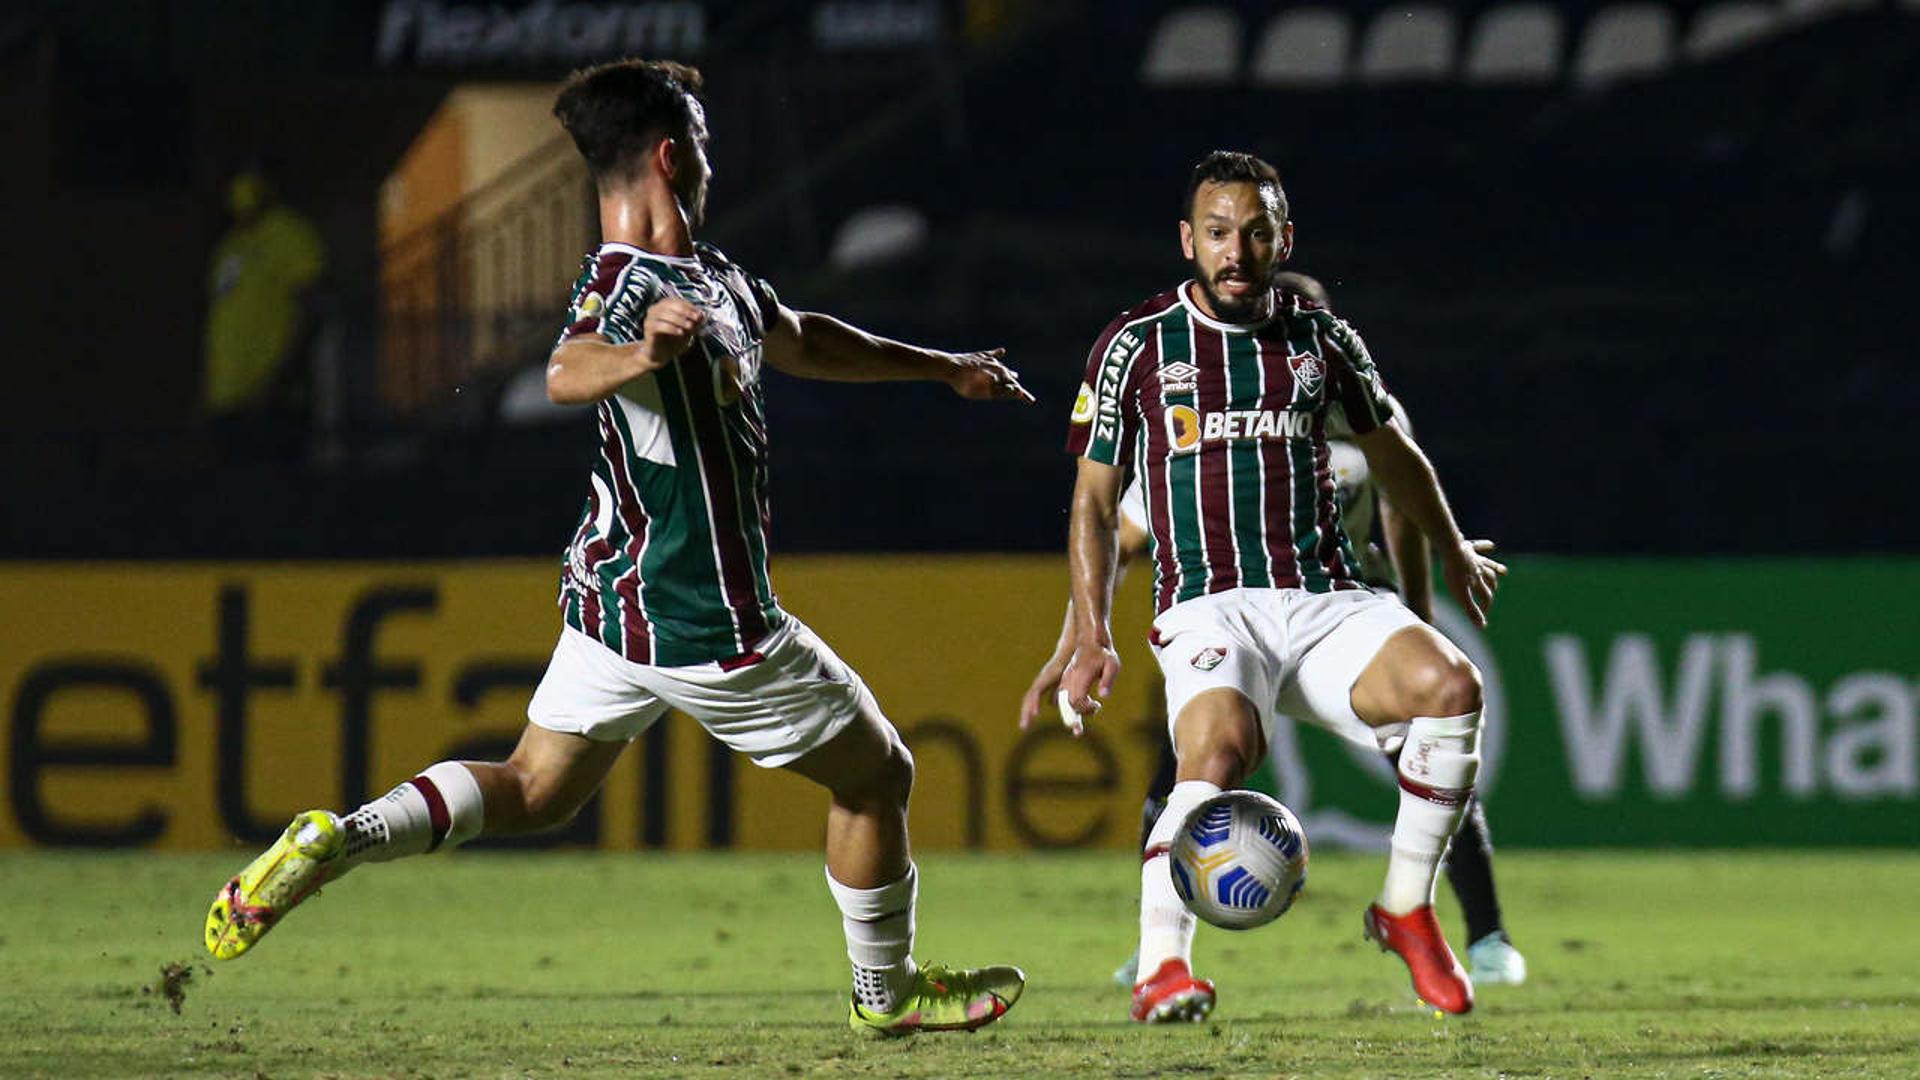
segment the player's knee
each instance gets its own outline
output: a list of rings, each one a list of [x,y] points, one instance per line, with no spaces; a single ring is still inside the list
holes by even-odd
[[[915,762],[911,752],[897,736],[892,740],[887,752],[881,756],[865,779],[863,795],[869,802],[880,805],[904,807],[908,803],[915,778]]]
[[[889,740],[885,750],[871,756],[861,767],[850,770],[831,785],[837,798],[844,802],[863,807],[904,807],[909,799],[915,776],[915,764],[911,752],[897,736]]]
[[[1237,787],[1256,767],[1264,751],[1257,723],[1223,723],[1208,725],[1196,731],[1179,746],[1177,779],[1206,780],[1222,787]]]
[[[1413,714],[1429,716],[1459,716],[1479,713],[1483,703],[1481,677],[1476,667],[1466,657],[1457,655],[1447,658],[1438,658],[1421,668],[1415,676]]]
[[[1255,756],[1247,748],[1233,744],[1222,744],[1203,749],[1182,760],[1180,775],[1182,779],[1206,780],[1224,788],[1236,787],[1253,771]]]
[[[887,781],[889,794],[903,807],[908,803],[915,780],[916,764],[910,749],[903,742],[896,739],[887,767]]]

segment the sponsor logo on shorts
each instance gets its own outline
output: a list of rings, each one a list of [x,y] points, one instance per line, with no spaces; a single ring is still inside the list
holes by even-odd
[[[1201,671],[1212,671],[1222,663],[1227,655],[1227,650],[1222,647],[1210,647],[1201,650],[1190,661],[1192,667]]]

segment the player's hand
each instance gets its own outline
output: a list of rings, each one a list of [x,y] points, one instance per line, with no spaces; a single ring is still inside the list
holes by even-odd
[[[647,370],[656,370],[678,359],[691,345],[695,334],[705,320],[705,312],[692,304],[675,296],[660,300],[649,307],[644,318],[642,339],[638,348],[648,364]]]
[[[1022,698],[1020,717],[1020,729],[1029,730],[1038,720],[1042,711],[1053,704],[1071,654],[1066,651],[1056,651],[1039,671]]]
[[[1002,348],[961,354],[948,354],[952,365],[946,380],[957,394],[970,400],[1015,400],[1030,404],[1036,399],[1020,384],[1016,373],[1002,362],[1006,350]]]
[[[1083,733],[1085,719],[1097,713],[1103,706],[1093,696],[1096,691],[1101,699],[1109,696],[1122,666],[1118,655],[1110,646],[1083,646],[1077,649],[1062,676],[1056,699],[1063,723],[1077,736]]]
[[[1475,627],[1485,627],[1487,620],[1486,612],[1490,607],[1500,579],[1508,572],[1508,567],[1489,557],[1495,546],[1491,540],[1482,539],[1469,541],[1464,540],[1442,556],[1442,568],[1449,590],[1465,609]]]

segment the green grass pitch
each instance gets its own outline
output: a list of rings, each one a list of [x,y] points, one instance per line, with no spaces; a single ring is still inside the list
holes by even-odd
[[[299,910],[248,956],[215,966],[198,943],[207,902],[247,853],[216,855],[10,853],[0,863],[0,1076],[461,1077],[719,1076],[1034,1077],[1920,1077],[1920,856],[1912,853],[1502,853],[1498,864],[1510,923],[1534,970],[1528,986],[1485,988],[1474,1016],[1440,1021],[1414,1008],[1401,965],[1360,940],[1360,911],[1382,872],[1379,857],[1323,854],[1296,909],[1272,927],[1237,935],[1202,927],[1196,967],[1219,982],[1221,1003],[1210,1024],[1146,1030],[1125,1020],[1126,998],[1107,978],[1133,944],[1135,864],[1123,853],[922,856],[921,959],[1022,964],[1031,976],[1026,996],[1003,1022],[980,1033],[871,1043],[846,1030],[840,924],[812,855],[464,854],[365,868]],[[177,1014],[168,1004],[161,968],[190,964]],[[1450,901],[1442,901],[1449,934],[1461,933]]]

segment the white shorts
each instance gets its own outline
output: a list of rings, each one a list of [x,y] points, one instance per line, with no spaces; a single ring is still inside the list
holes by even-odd
[[[1396,596],[1357,589],[1318,594],[1299,589],[1238,588],[1181,602],[1161,614],[1154,622],[1155,653],[1164,674],[1169,734],[1183,707],[1198,694],[1216,688],[1235,688],[1256,706],[1264,737],[1271,743],[1278,714],[1314,722],[1363,748],[1393,750],[1404,739],[1404,723],[1373,729],[1353,712],[1350,689],[1389,637],[1407,626],[1424,625]]]
[[[767,769],[787,765],[833,738],[865,708],[879,712],[865,683],[813,632],[790,613],[783,624],[757,645],[758,661],[726,671],[717,661],[673,668],[631,663],[589,635],[565,626],[548,667],[528,706],[528,719],[538,727],[600,741],[631,740],[645,731],[671,707],[693,717],[717,739]]]

